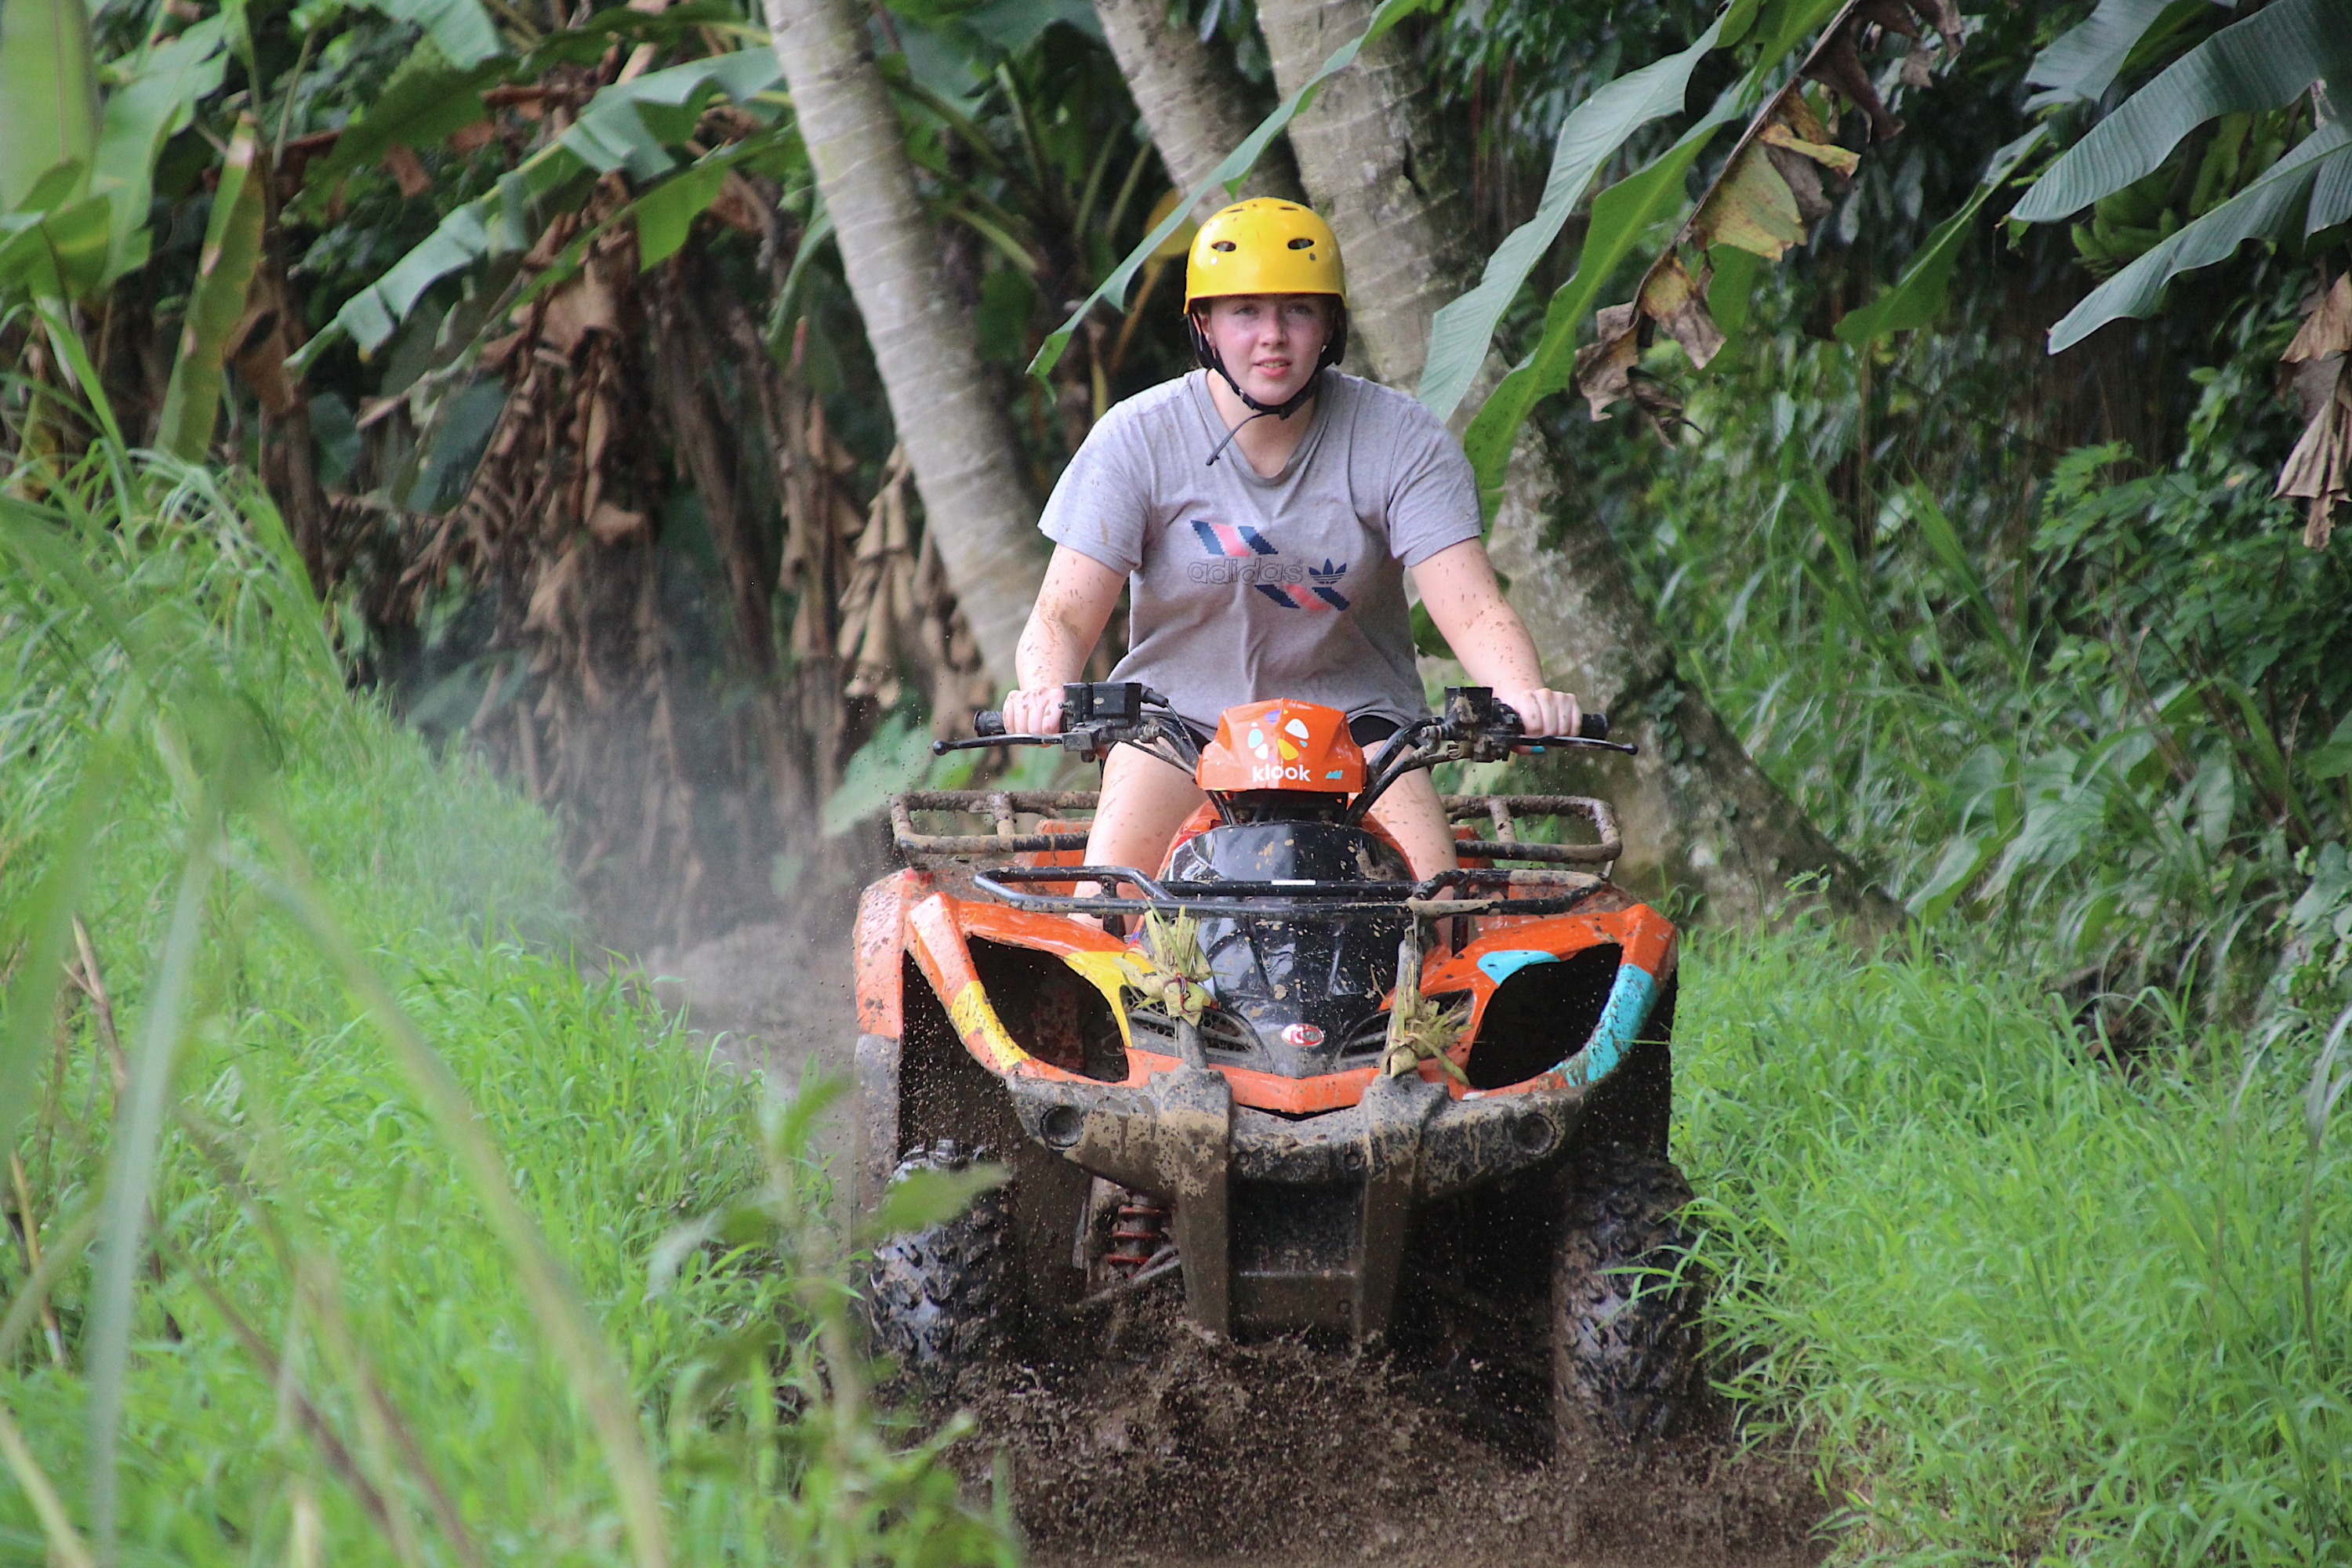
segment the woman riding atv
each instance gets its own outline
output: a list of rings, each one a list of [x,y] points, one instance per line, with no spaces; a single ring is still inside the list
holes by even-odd
[[[1111,677],[1156,688],[1204,739],[1226,708],[1279,696],[1339,709],[1368,749],[1428,712],[1415,659],[1405,575],[1472,679],[1517,712],[1528,734],[1576,734],[1580,716],[1576,697],[1546,687],[1533,639],[1502,595],[1484,544],[1474,474],[1461,447],[1416,399],[1336,369],[1345,351],[1348,307],[1335,235],[1316,214],[1293,203],[1257,198],[1227,207],[1204,223],[1189,251],[1185,304],[1198,370],[1122,402],[1098,422],[1056,485],[1039,526],[1057,546],[1017,651],[1019,686],[1003,703],[1007,732],[1057,732],[1065,683],[1079,679],[1125,584],[1130,589],[1130,648]],[[1108,757],[1087,850],[1087,865],[1158,868],[1180,827],[1205,799],[1189,773],[1131,746]],[[1428,773],[1412,772],[1371,811],[1422,879],[1455,867],[1453,835]]]

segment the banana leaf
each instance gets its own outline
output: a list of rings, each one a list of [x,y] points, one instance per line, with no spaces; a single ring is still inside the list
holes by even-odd
[[[0,211],[18,207],[49,171],[69,161],[88,171],[99,139],[100,92],[90,39],[88,10],[81,0],[8,0],[0,6]]]
[[[2170,13],[2177,18],[2210,13],[2210,0],[2101,0],[2092,16],[2054,40],[2035,58],[2025,76],[2026,84],[2046,89],[2028,102],[2036,109],[2071,101],[2096,101],[2124,68],[2135,47]]]
[[[361,4],[394,20],[419,26],[448,61],[460,68],[469,68],[502,51],[502,45],[479,0],[360,0]]]
[[[634,181],[660,179],[677,165],[667,147],[688,139],[705,102],[716,92],[746,105],[782,79],[782,63],[771,47],[754,47],[666,68],[602,90],[582,110],[578,122],[563,136],[562,144],[600,174],[625,168]]]
[[[221,87],[226,64],[224,19],[216,16],[150,49],[126,82],[107,97],[92,166],[92,190],[109,203],[110,220],[104,279],[119,277],[144,264],[155,163],[165,142],[189,124],[197,103]]]
[[[2217,33],[2134,94],[2059,159],[2018,203],[2011,216],[2028,222],[2049,222],[2065,217],[2155,171],[2188,134],[2220,115],[2276,109],[2307,90],[2316,79],[2352,77],[2352,26],[2342,0],[2274,0],[2273,4]]]
[[[1926,326],[1941,312],[1953,270],[1977,216],[1990,197],[2047,135],[2046,127],[2037,127],[1997,151],[1981,182],[1958,213],[1939,225],[1913,257],[1897,282],[1868,305],[1854,310],[1841,319],[1834,329],[1838,339],[1857,349],[1890,333]]]
[[[219,407],[228,342],[244,315],[261,247],[266,169],[260,161],[257,129],[249,114],[240,121],[225,158],[159,425],[156,446],[192,461],[203,461],[208,451]]]
[[[347,335],[367,353],[382,346],[432,284],[484,258],[527,250],[536,237],[536,208],[543,199],[585,174],[623,169],[646,184],[667,177],[676,164],[664,142],[685,141],[708,98],[720,91],[750,107],[781,78],[781,66],[772,49],[758,46],[659,71],[601,90],[562,139],[538,151],[501,179],[496,189],[450,213],[429,237],[341,307],[334,319],[288,363],[299,372],[331,343]]]
[[[1436,312],[1417,395],[1441,420],[1450,418],[1483,363],[1497,323],[1538,261],[1550,248],[1595,173],[1640,128],[1682,109],[1693,69],[1701,57],[1718,47],[1736,44],[1752,21],[1757,0],[1736,0],[1687,49],[1633,70],[1599,88],[1566,117],[1556,140],[1552,162],[1535,216],[1511,232],[1489,258],[1479,284]]]
[[[1501,498],[1505,469],[1517,432],[1537,404],[1577,381],[1578,337],[1584,316],[1652,226],[1684,201],[1685,175],[1722,124],[1753,112],[1748,130],[1698,205],[1693,224],[1676,233],[1704,249],[1719,244],[1772,257],[1780,253],[1762,237],[1734,233],[1723,216],[1764,160],[1744,156],[1775,117],[1794,86],[1780,77],[1789,58],[1811,36],[1808,62],[1855,16],[1857,0],[1792,0],[1764,11],[1757,51],[1745,74],[1664,154],[1595,196],[1577,269],[1549,301],[1542,335],[1528,357],[1504,378],[1472,421],[1463,438],[1490,520]],[[1717,326],[1696,306],[1704,297],[1675,257],[1679,237],[1662,251],[1625,313],[1635,326],[1641,314],[1658,317],[1652,284],[1677,284],[1656,291],[1683,299],[1685,308],[1662,321],[1700,363],[1722,342]],[[1814,148],[1806,156],[1852,158],[1838,148]],[[1619,336],[1629,350],[1635,338],[1627,331]]]
[[[547,36],[521,56],[496,56],[468,67],[455,66],[429,39],[392,75],[380,92],[341,132],[331,153],[307,165],[306,188],[324,192],[351,171],[376,163],[393,145],[425,148],[488,116],[481,92],[504,81],[535,82],[556,66],[595,62],[615,46],[641,43],[667,46],[689,30],[708,26],[740,26],[740,13],[719,0],[688,0],[656,16],[618,6],[597,12],[579,26]]]
[[[1477,479],[1482,502],[1490,519],[1501,497],[1506,465],[1519,427],[1538,402],[1573,384],[1579,328],[1599,295],[1649,228],[1685,200],[1685,180],[1693,163],[1722,125],[1736,117],[1736,105],[1727,93],[1698,123],[1649,165],[1602,191],[1594,200],[1577,270],[1554,294],[1547,309],[1544,331],[1535,349],[1503,379],[1481,407],[1463,437]]]
[[[2148,316],[2157,310],[2164,284],[2178,274],[2222,261],[2249,237],[2293,238],[2305,229],[2315,195],[2352,190],[2352,124],[2327,121],[2239,195],[2174,233],[2091,293],[2049,331],[2049,353],[2058,353],[2115,319]],[[2316,189],[2324,176],[2329,183],[2325,191]]]

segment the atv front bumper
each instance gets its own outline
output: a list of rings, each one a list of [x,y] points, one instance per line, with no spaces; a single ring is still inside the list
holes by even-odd
[[[1100,1177],[1175,1199],[1173,1224],[1192,1317],[1218,1332],[1330,1326],[1366,1339],[1387,1331],[1414,1208],[1553,1159],[1568,1143],[1586,1108],[1583,1088],[1546,1089],[1490,1099],[1452,1100],[1443,1086],[1414,1076],[1375,1079],[1357,1105],[1300,1121],[1234,1104],[1227,1079],[1209,1068],[1183,1067],[1132,1087],[1010,1077],[1002,1080],[1029,1136]]]

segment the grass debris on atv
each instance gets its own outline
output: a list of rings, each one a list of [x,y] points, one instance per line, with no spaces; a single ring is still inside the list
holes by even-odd
[[[1569,1436],[1628,1441],[1666,1430],[1695,1389],[1696,1293],[1678,1214],[1690,1194],[1667,1155],[1676,930],[1606,879],[1622,847],[1606,804],[1574,796],[1448,796],[1461,868],[1418,880],[1369,809],[1398,778],[1444,761],[1496,761],[1523,747],[1614,747],[1597,715],[1580,737],[1530,737],[1483,688],[1449,690],[1442,716],[1404,727],[1368,763],[1338,711],[1285,700],[1231,709],[1206,747],[1154,692],[1108,682],[1068,687],[1063,735],[1014,738],[984,712],[977,744],[1057,744],[1091,761],[1130,743],[1193,772],[1210,798],[1156,869],[1082,865],[1092,794],[914,792],[892,802],[896,842],[910,866],[866,889],[856,925],[858,1200],[869,1215],[899,1173],[992,1157],[1009,1166],[1010,1181],[960,1217],[879,1247],[866,1300],[877,1347],[926,1374],[949,1373],[1084,1305],[1178,1274],[1190,1317],[1218,1334],[1318,1331],[1406,1346],[1465,1342],[1548,1368],[1553,1421]],[[940,813],[983,818],[987,831],[930,832],[917,825]],[[1576,823],[1591,841],[1557,842]]]

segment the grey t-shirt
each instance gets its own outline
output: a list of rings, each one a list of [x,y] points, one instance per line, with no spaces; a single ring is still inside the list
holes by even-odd
[[[1235,444],[1211,467],[1207,458],[1227,432],[1200,370],[1126,400],[1097,423],[1057,483],[1039,525],[1048,537],[1130,577],[1130,649],[1112,679],[1142,681],[1168,696],[1178,712],[1204,730],[1229,706],[1286,697],[1403,722],[1427,714],[1414,655],[1402,570],[1482,532],[1473,470],[1458,444],[1416,399],[1373,383],[1327,369],[1304,437],[1286,468],[1271,478],[1258,476]]]

